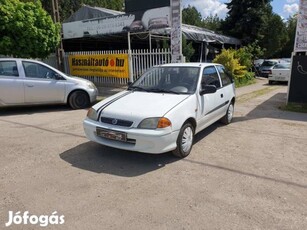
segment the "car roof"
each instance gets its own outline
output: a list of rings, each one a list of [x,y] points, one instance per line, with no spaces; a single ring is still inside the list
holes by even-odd
[[[41,61],[33,59],[21,58],[0,58],[0,61],[14,61],[18,60],[25,61],[30,61],[34,62],[41,63]]]
[[[217,63],[202,63],[192,62],[194,63],[190,62],[192,63],[172,63],[160,65],[160,66],[165,67],[203,67],[215,65],[221,65]]]

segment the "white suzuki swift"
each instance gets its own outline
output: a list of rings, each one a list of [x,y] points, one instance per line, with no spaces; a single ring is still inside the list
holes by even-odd
[[[219,120],[226,124],[230,123],[233,117],[235,98],[235,88],[233,80],[227,73],[222,65],[210,63],[181,63],[179,64],[167,64],[153,67],[128,87],[126,91],[121,92],[102,101],[96,104],[89,110],[86,118],[83,123],[86,136],[90,140],[111,147],[127,150],[150,153],[161,153],[172,151],[175,156],[182,157],[186,157],[190,152],[192,148],[194,135],[215,122]]]

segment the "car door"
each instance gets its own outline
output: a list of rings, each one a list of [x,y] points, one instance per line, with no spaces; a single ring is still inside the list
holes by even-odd
[[[223,101],[222,99],[223,97],[221,89],[221,84],[219,76],[216,69],[214,65],[206,67],[203,70],[201,84],[203,88],[206,85],[213,85],[216,87],[217,91],[214,93],[206,94],[199,96],[199,107],[198,114],[199,122],[198,120],[200,130],[208,126],[220,118],[222,113],[222,111],[221,113]]]
[[[55,71],[39,63],[27,61],[23,61],[22,64],[24,69],[25,75],[24,89],[25,93],[25,103],[59,103],[64,102],[66,86],[66,81],[63,79],[57,80],[56,76],[58,75]]]
[[[24,90],[23,83],[24,85],[23,79],[20,75],[18,70],[16,61],[12,60],[1,60],[0,63],[0,104],[4,105],[23,104],[24,102]]]
[[[228,108],[228,106],[230,102],[235,95],[234,94],[235,91],[232,77],[228,74],[225,68],[221,65],[217,65],[216,67],[220,76],[221,82],[222,82],[222,86],[220,90],[221,100],[222,115],[225,115]]]

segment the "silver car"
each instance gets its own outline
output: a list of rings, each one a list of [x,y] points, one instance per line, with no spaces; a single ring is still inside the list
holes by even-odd
[[[19,105],[53,104],[68,104],[71,108],[76,109],[86,108],[92,103],[96,101],[98,90],[92,82],[81,78],[71,77],[44,63],[35,60],[11,58],[0,58],[0,107]]]

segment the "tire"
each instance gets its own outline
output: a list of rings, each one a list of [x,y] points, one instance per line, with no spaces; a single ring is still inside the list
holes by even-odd
[[[90,103],[89,97],[86,92],[82,91],[74,91],[70,96],[68,101],[69,105],[72,109],[81,109],[89,107]]]
[[[225,115],[221,120],[221,122],[227,125],[230,124],[233,118],[234,110],[234,103],[232,102],[231,101],[230,105],[229,105]]]
[[[182,158],[183,158],[189,155],[191,151],[193,145],[194,135],[194,127],[190,124],[192,123],[185,123],[180,130],[177,140],[177,148],[171,152],[177,157]]]
[[[270,85],[274,84],[273,83],[273,81],[269,80],[268,83]]]

